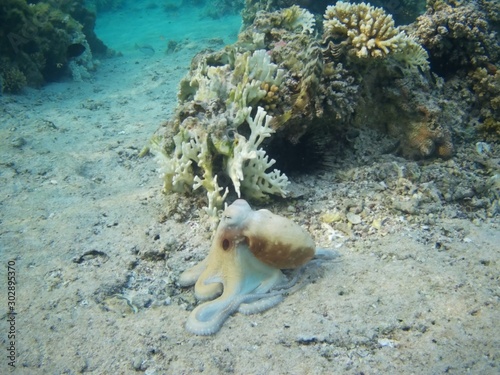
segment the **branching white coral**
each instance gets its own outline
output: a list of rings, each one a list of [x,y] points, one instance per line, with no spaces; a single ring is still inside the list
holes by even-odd
[[[266,199],[269,194],[278,195],[285,197],[287,193],[286,188],[289,183],[287,176],[276,169],[270,172],[265,172],[276,163],[274,159],[269,160],[269,159],[264,150],[260,149],[256,151],[256,157],[244,165],[243,169],[243,173],[245,177],[241,184],[241,188],[245,195],[260,200]]]
[[[252,53],[248,51],[243,53],[234,52],[234,62],[219,66],[207,66],[206,61],[202,59],[198,64],[197,68],[192,71],[189,76],[181,80],[179,95],[180,101],[189,100],[204,102],[219,101],[225,104],[229,113],[233,113],[231,125],[236,127],[244,121],[247,115],[246,110],[248,106],[256,106],[265,96],[268,92],[261,87],[263,83],[279,86],[283,81],[285,72],[272,62],[268,53],[264,50],[257,50]]]
[[[208,145],[208,141],[206,137],[202,139],[194,132],[183,130],[173,137],[175,148],[173,154],[169,157],[165,152],[163,146],[159,143],[159,139],[155,138],[151,141],[151,149],[156,155],[162,167],[159,172],[163,174],[164,182],[164,191],[169,192],[173,191],[180,192],[185,192],[203,187],[207,192],[208,206],[203,208],[209,216],[216,217],[218,209],[222,207],[224,201],[228,193],[228,189],[219,186],[217,180],[217,176],[213,176],[212,167],[211,156]],[[202,176],[195,175],[193,169],[193,162],[204,172]]]
[[[195,176],[193,190],[196,190],[198,187],[203,186],[207,189],[208,206],[203,208],[205,212],[206,212],[208,216],[217,217],[217,211],[221,208],[228,193],[228,189],[226,188],[219,187],[217,180],[217,176],[214,176],[212,183],[207,186],[198,176]]]
[[[258,107],[257,112],[253,120],[249,114],[246,120],[251,130],[251,133],[248,139],[238,134],[235,135],[235,145],[232,157],[230,157],[227,163],[226,171],[233,183],[235,190],[239,197],[241,196],[240,186],[244,191],[245,195],[250,198],[263,199],[266,194],[279,194],[286,197],[286,188],[289,182],[286,176],[277,170],[267,173],[266,170],[270,168],[276,162],[272,158],[270,161],[264,150],[259,148],[262,142],[273,134],[274,130],[270,128],[269,124],[272,119],[262,107]],[[248,108],[248,114],[252,109]]]
[[[248,115],[247,107],[254,106],[265,97],[267,91],[261,88],[263,83],[279,86],[282,82],[284,78],[284,70],[278,68],[276,64],[272,63],[269,54],[264,50],[256,50],[251,54],[248,52],[241,54],[237,54],[234,64],[234,71],[231,79],[232,85],[227,102],[227,106],[228,110],[232,115],[231,119],[234,126],[238,126],[245,120]]]
[[[254,79],[259,81],[264,82],[270,83],[278,85],[282,82],[284,73],[284,69],[278,69],[277,65],[271,62],[270,56],[266,50],[255,50],[253,54],[243,61],[245,72],[249,79]],[[237,69],[235,66],[235,70]]]
[[[200,140],[196,134],[183,130],[173,137],[175,148],[173,154],[170,156],[166,154],[162,144],[155,138],[151,141],[151,151],[155,153],[161,166],[160,171],[163,175],[164,181],[164,191],[167,192],[173,191],[178,192],[185,192],[190,190],[193,184],[194,178],[192,167],[193,161],[198,163],[198,158],[200,147]]]
[[[207,67],[205,75],[197,74],[197,83],[198,87],[193,100],[202,100],[209,101],[211,100],[227,98],[228,94],[226,80],[230,70],[228,65],[218,67]]]
[[[168,156],[164,146],[160,144],[158,139],[154,138],[151,143],[151,149],[157,156],[162,166],[161,171],[164,177],[164,191],[186,192],[203,187],[207,192],[208,206],[203,209],[211,216],[217,216],[217,210],[221,208],[229,190],[219,186],[217,180],[217,176],[213,174],[213,157],[208,134],[201,131],[202,127],[190,130],[182,127],[180,131],[173,137],[174,151]],[[230,155],[224,158],[226,167],[225,171],[231,179],[235,190],[239,197],[243,194],[246,198],[263,199],[269,194],[286,195],[286,188],[289,182],[286,176],[277,170],[266,172],[270,167],[275,164],[275,160],[269,158],[264,150],[260,148],[263,141],[275,132],[270,126],[271,118],[262,107],[258,107],[253,119],[250,114],[253,107],[248,107],[239,112],[246,114],[246,120],[251,131],[248,139],[239,134],[235,134]],[[194,164],[198,168],[193,168]]]
[[[160,160],[164,177],[164,191],[187,192],[201,188],[207,190],[208,206],[204,210],[211,215],[216,215],[217,209],[221,208],[228,190],[218,186],[217,175],[213,173],[214,160],[221,160],[234,185],[235,190],[239,196],[243,193],[249,198],[262,198],[267,194],[286,194],[287,178],[278,171],[266,172],[275,162],[267,157],[264,151],[259,148],[263,140],[274,132],[269,126],[270,118],[260,106],[254,119],[249,116],[251,112],[268,93],[265,87],[279,86],[284,79],[284,71],[271,61],[270,55],[264,50],[249,51],[242,53],[235,51],[228,56],[226,65],[208,66],[206,59],[201,59],[198,64],[180,84],[179,97],[180,102],[215,103],[224,109],[217,113],[211,113],[206,117],[190,116],[183,119],[178,125],[179,132],[167,141],[152,141],[151,150],[155,152]],[[249,139],[237,134],[234,141],[225,135],[227,131],[237,131],[239,126],[246,121],[252,130]]]

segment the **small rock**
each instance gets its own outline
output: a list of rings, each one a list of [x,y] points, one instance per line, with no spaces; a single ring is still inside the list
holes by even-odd
[[[164,248],[150,248],[142,250],[139,254],[140,258],[144,260],[156,262],[158,261],[162,261],[166,259],[166,252]]]
[[[323,213],[320,217],[320,220],[324,223],[329,224],[331,223],[340,221],[342,219],[342,215],[340,212],[336,211],[334,212],[327,212]]]
[[[140,357],[136,357],[132,362],[132,367],[137,371],[145,371],[148,367],[147,360]]]
[[[12,138],[11,145],[16,148],[20,148],[26,144],[26,140],[22,137],[17,137],[13,139]]]
[[[378,218],[375,218],[372,223],[371,225],[374,229],[379,230],[381,229],[382,225],[382,220]]]
[[[414,214],[418,213],[419,200],[415,199],[410,199],[412,200],[405,201],[399,200],[395,200],[393,203],[393,208],[399,211],[409,214]]]
[[[388,339],[386,338],[382,338],[377,341],[380,347],[389,347],[394,348],[398,346],[398,345],[397,341]]]
[[[317,337],[312,335],[300,335],[296,340],[297,343],[307,345],[315,343],[318,341]]]
[[[346,215],[347,220],[352,224],[360,224],[361,222],[361,216],[352,212],[348,212]]]

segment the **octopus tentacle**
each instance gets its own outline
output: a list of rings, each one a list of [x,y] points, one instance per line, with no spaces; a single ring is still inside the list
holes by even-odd
[[[258,293],[238,295],[232,297],[222,296],[212,301],[206,302],[196,307],[191,313],[186,323],[186,329],[190,332],[199,335],[210,335],[218,331],[229,316],[238,311],[246,315],[262,312],[273,307],[282,301],[284,290],[270,292],[263,294]]]
[[[229,316],[238,310],[242,296],[238,298],[222,298],[222,296],[212,301],[206,302],[196,307],[190,314],[186,323],[186,329],[190,332],[199,335],[210,335],[215,333],[220,329],[222,325]]]
[[[242,302],[237,311],[243,314],[248,315],[258,313],[265,311],[273,307],[282,302],[284,298],[282,293],[270,293],[267,295],[258,295],[258,298],[250,302]]]
[[[280,284],[275,285],[267,294],[250,294],[246,296],[247,300],[243,302],[238,311],[243,314],[246,315],[262,312],[280,303],[283,299],[283,294],[292,294],[303,286],[303,282],[297,283],[303,274],[306,267],[303,266],[293,272],[291,278]]]
[[[206,258],[194,266],[183,272],[180,276],[178,281],[180,286],[187,287],[195,284],[200,276],[204,271],[207,267],[208,263],[207,258]]]

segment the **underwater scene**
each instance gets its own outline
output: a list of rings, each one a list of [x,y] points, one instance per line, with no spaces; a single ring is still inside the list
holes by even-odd
[[[499,374],[500,362],[500,0],[365,0],[0,0],[0,225],[2,374],[434,374]]]

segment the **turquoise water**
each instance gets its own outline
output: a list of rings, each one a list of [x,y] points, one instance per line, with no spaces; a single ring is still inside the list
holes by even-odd
[[[233,43],[237,38],[237,34],[241,25],[241,16],[237,14],[231,14],[219,19],[214,20],[206,16],[203,7],[184,7],[178,11],[166,12],[161,7],[162,1],[152,2],[158,4],[158,8],[150,8],[151,1],[138,1],[117,10],[98,13],[95,31],[97,35],[109,47],[126,55],[141,55],[141,51],[135,45],[151,45],[155,51],[155,55],[162,54],[167,50],[169,40],[184,44],[187,49],[196,50],[205,42],[212,38],[222,38],[225,44]]]

